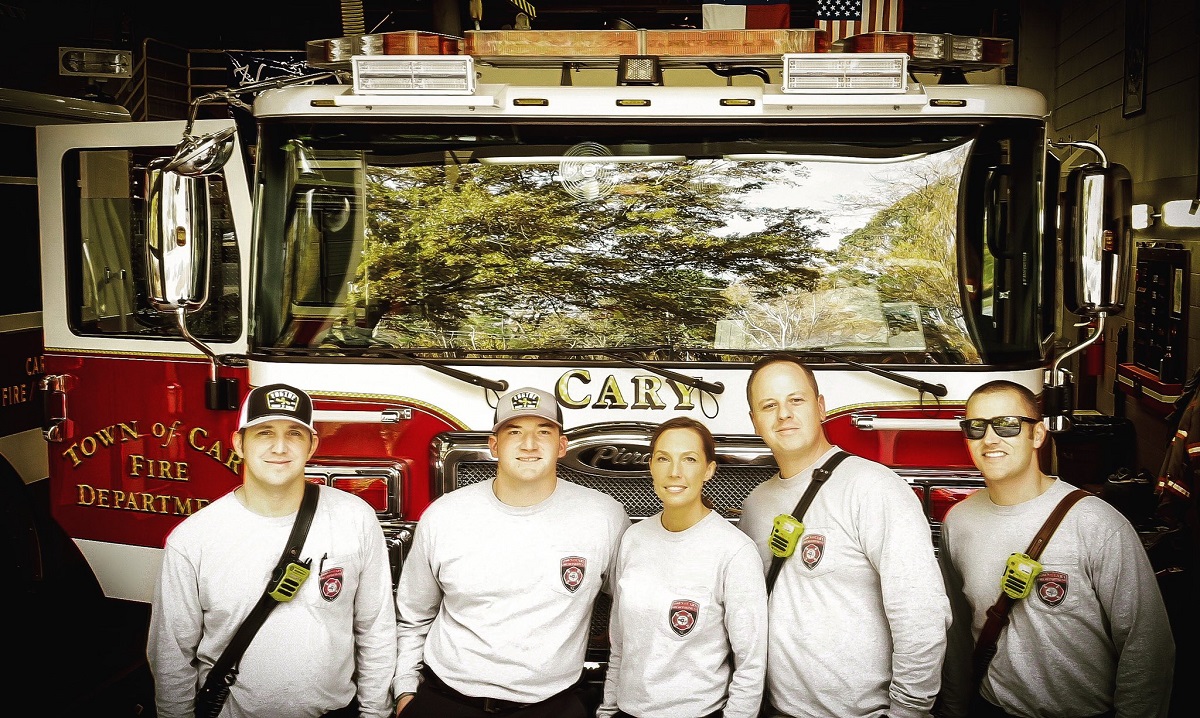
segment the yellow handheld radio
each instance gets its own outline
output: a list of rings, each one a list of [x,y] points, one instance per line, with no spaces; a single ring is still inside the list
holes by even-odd
[[[771,551],[774,556],[781,558],[787,558],[793,554],[804,531],[804,524],[789,514],[780,514],[774,519],[771,533],[768,542]]]
[[[292,600],[310,573],[311,559],[305,559],[301,562],[293,561],[284,566],[282,571],[277,571],[268,590],[268,594],[278,602],[287,602]]]
[[[1015,600],[1023,599],[1031,593],[1034,581],[1043,568],[1039,562],[1024,553],[1012,553],[1008,559],[1001,581],[1001,589],[1006,595]]]

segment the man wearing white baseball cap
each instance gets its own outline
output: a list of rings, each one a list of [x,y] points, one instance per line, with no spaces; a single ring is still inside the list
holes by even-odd
[[[586,711],[580,688],[592,608],[599,591],[612,592],[607,585],[621,537],[630,522],[623,506],[609,495],[557,478],[557,461],[568,449],[561,411],[552,393],[526,386],[499,396],[488,446],[497,461],[496,478],[457,489],[436,499],[421,517],[397,587],[398,657],[394,685],[398,713],[407,718],[481,718],[515,713],[523,718],[584,718]]]
[[[289,545],[308,485],[303,470],[318,446],[311,398],[297,387],[275,384],[253,389],[243,403],[232,445],[243,458],[243,484],[182,521],[167,537],[160,579],[154,596],[147,654],[154,677],[158,717],[192,716],[199,690],[240,627],[269,589],[285,546]],[[317,492],[308,532],[293,563],[306,571],[289,599],[277,599],[238,663],[221,715],[244,716],[388,716],[393,708],[388,693],[395,663],[395,618],[390,570],[382,530],[373,508],[357,496],[327,486],[313,487]]]

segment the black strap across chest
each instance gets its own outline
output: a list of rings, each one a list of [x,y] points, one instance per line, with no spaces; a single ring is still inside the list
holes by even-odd
[[[825,483],[839,464],[851,454],[845,451],[838,451],[819,467],[813,470],[810,483],[794,509],[791,515],[802,522],[804,514],[814,499],[816,494]],[[766,578],[768,596],[771,591],[781,569],[786,557],[774,556]]]
[[[270,595],[269,586],[251,612],[244,620],[208,675],[197,700],[219,712],[228,689],[236,680],[239,661],[258,630],[279,601]],[[306,483],[302,502],[284,550],[273,573],[273,577],[277,577],[289,563],[298,559],[304,545],[319,498],[319,487],[312,483]],[[215,700],[210,696],[214,694],[223,694]]]

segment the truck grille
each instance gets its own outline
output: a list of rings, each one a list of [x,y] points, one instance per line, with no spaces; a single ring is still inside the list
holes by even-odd
[[[629,478],[602,476],[560,466],[558,478],[608,494],[621,502],[632,519],[637,520],[654,515],[662,509],[661,503],[655,494],[649,477]],[[713,503],[716,510],[727,519],[736,522],[744,499],[754,487],[774,475],[774,467],[721,466],[705,486],[705,494]],[[496,466],[494,462],[462,462],[457,465],[455,489],[496,477]]]
[[[654,492],[648,468],[648,438],[656,426],[642,423],[611,423],[568,430],[568,453],[558,463],[558,478],[609,494],[622,503],[634,521],[654,515],[661,510],[661,504]],[[753,488],[776,472],[773,456],[757,436],[731,435],[716,437],[718,471],[705,487],[705,493],[721,515],[734,522],[738,519],[743,501]],[[487,432],[449,432],[434,439],[433,462],[436,488],[440,494],[496,477],[496,465],[487,448]]]

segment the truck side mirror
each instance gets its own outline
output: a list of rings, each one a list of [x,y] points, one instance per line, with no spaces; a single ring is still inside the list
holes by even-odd
[[[174,313],[181,335],[209,358],[211,371],[206,387],[206,407],[211,410],[237,410],[239,390],[237,378],[219,376],[217,355],[209,347],[192,335],[187,326],[186,315],[200,310],[207,303],[210,281],[212,235],[209,179],[202,174],[192,175],[168,169],[173,159],[162,157],[148,163],[145,178],[146,197],[145,238],[145,254],[148,300],[157,312]]]
[[[1094,163],[1075,168],[1068,175],[1064,209],[1063,266],[1064,304],[1069,311],[1084,317],[1118,314],[1123,311],[1128,290],[1132,251],[1132,182],[1130,174],[1124,166],[1113,163],[1104,164]]]
[[[234,147],[235,127],[229,127],[213,133],[200,136],[186,135],[177,147],[174,156],[167,161],[165,169],[189,177],[198,177],[218,173],[231,157]]]
[[[208,298],[210,266],[211,219],[209,213],[209,181],[203,177],[189,177],[166,169],[169,160],[161,158],[148,163],[146,174],[146,258],[148,299],[155,309],[162,312],[195,312],[204,306]]]
[[[1119,164],[1109,163],[1098,147],[1089,142],[1061,143],[1095,151],[1101,157],[1100,162],[1081,166],[1069,172],[1063,210],[1063,283],[1064,305],[1071,312],[1096,321],[1096,330],[1089,338],[1058,357],[1048,372],[1043,390],[1044,412],[1049,430],[1057,434],[1070,430],[1073,407],[1073,388],[1070,372],[1061,367],[1068,357],[1083,350],[1102,336],[1106,317],[1123,311],[1128,289],[1132,250],[1132,181],[1128,170]]]

